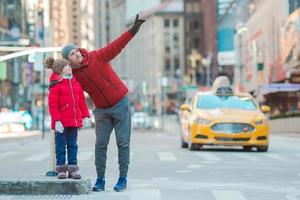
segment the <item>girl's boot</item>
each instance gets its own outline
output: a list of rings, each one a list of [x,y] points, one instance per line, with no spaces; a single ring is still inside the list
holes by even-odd
[[[68,165],[68,171],[69,175],[68,173],[68,178],[77,179],[81,179],[81,175],[78,173],[79,167],[76,165]]]
[[[67,166],[65,165],[57,165],[56,168],[56,172],[58,173],[57,178],[60,179],[66,179],[67,178],[66,169],[67,171]]]

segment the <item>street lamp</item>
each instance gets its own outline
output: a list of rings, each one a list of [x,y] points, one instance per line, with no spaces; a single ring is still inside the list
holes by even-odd
[[[168,78],[164,76],[165,77],[161,77],[160,81],[161,89],[161,108],[160,123],[161,121],[160,125],[161,125],[160,127],[163,132],[164,129],[164,117],[165,111],[164,113],[165,109],[164,105],[165,99],[165,89],[168,85]]]

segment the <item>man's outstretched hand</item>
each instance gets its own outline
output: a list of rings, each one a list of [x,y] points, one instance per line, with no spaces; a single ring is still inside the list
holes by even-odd
[[[140,27],[146,20],[142,19],[139,19],[139,15],[136,15],[136,18],[133,25],[130,29],[129,32],[130,32],[134,35],[138,32]]]

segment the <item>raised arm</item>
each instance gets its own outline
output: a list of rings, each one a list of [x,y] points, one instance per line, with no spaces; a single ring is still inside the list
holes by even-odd
[[[146,20],[140,19],[138,17],[138,15],[137,15],[133,25],[130,29],[124,33],[119,37],[115,40],[106,46],[97,50],[96,49],[96,54],[99,60],[101,60],[107,62],[111,61],[111,60],[117,56],[128,43],[138,31],[140,27],[145,21]]]

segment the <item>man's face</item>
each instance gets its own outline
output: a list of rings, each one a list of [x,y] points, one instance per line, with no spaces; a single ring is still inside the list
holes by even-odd
[[[75,67],[79,67],[80,66],[83,59],[83,58],[79,50],[80,49],[74,49],[69,53],[68,58],[69,62],[70,61],[71,66]]]

